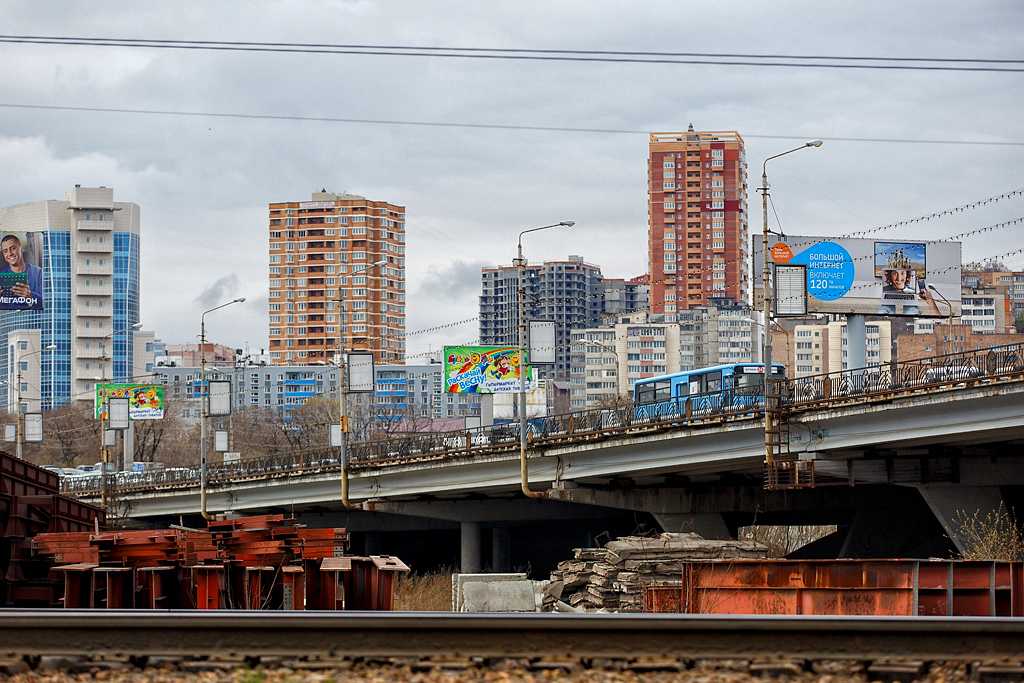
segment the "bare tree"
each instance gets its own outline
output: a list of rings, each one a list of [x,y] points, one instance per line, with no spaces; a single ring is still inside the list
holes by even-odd
[[[970,514],[963,510],[956,510],[953,521],[965,547],[961,557],[965,560],[1008,561],[1024,561],[1024,534],[1012,509],[1005,507],[1001,501],[997,509],[984,512],[979,509]]]
[[[99,422],[94,417],[92,405],[84,402],[74,402],[45,413],[43,420],[43,442],[36,444],[26,444],[24,451],[27,459],[37,464],[45,465],[52,464],[62,467],[73,467],[77,465],[94,463],[99,460],[100,438]]]

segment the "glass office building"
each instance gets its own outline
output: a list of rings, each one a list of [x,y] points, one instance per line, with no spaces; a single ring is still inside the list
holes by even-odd
[[[0,311],[0,341],[7,352],[0,355],[0,377],[6,378],[7,405],[15,403],[19,376],[21,400],[27,410],[48,410],[75,400],[91,400],[96,381],[129,381],[133,374],[133,327],[139,320],[139,265],[140,243],[139,210],[138,204],[113,201],[113,189],[74,187],[63,200],[43,200],[0,209],[0,231],[42,232],[44,300],[43,311]]]

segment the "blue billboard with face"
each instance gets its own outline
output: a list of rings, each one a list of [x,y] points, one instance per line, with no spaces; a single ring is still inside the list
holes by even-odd
[[[2,258],[0,265],[0,310],[43,310],[44,292],[42,232],[14,232],[2,231],[0,235],[0,254]]]

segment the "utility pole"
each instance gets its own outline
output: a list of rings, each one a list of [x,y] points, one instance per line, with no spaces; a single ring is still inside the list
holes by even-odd
[[[527,398],[527,389],[526,339],[527,335],[525,275],[526,263],[523,253],[522,241],[524,236],[529,233],[552,228],[575,226],[575,221],[562,221],[558,223],[522,231],[519,235],[516,258],[513,265],[517,268],[518,318],[518,330],[517,334],[520,381],[520,389],[518,397],[519,416],[520,468],[521,489],[524,495],[530,498],[546,498],[543,492],[532,491],[529,487],[527,456],[528,434],[528,423],[526,414]]]
[[[339,400],[339,460],[341,467],[341,502],[344,508],[352,508],[349,496],[348,430],[349,432],[349,422],[347,414],[347,396],[349,388],[347,381],[347,359],[344,348],[342,332],[344,317],[342,307],[343,303],[341,287],[339,283],[337,302],[338,306],[339,326],[337,349],[339,374],[338,382]],[[353,269],[349,276],[354,276],[358,273],[367,272],[376,267],[386,265],[387,259],[382,259],[359,269]]]
[[[771,257],[769,249],[769,232],[768,217],[769,187],[766,170],[769,161],[809,147],[819,147],[823,144],[821,140],[812,140],[799,147],[766,158],[762,167],[762,186],[758,189],[762,194],[762,249],[763,253],[762,272],[762,285],[764,321],[762,351],[762,360],[764,375],[764,439],[765,463],[770,473],[774,463],[775,402],[778,394],[773,385],[772,362],[771,320],[773,308],[773,285],[771,275]]]
[[[245,297],[238,297],[228,302],[204,311],[201,316],[200,351],[200,399],[201,409],[200,432],[200,502],[201,514],[206,521],[211,518],[207,509],[208,468],[209,392],[206,377],[206,369],[205,346],[206,342],[205,321],[205,316],[212,312],[236,303],[241,303],[245,301]]]

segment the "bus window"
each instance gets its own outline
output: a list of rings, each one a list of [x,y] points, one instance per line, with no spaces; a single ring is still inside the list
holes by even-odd
[[[705,375],[706,381],[706,389],[707,393],[719,393],[722,389],[722,373],[718,371],[712,373],[708,373]]]
[[[736,381],[737,388],[760,387],[763,383],[763,375],[759,373],[745,372],[738,375]],[[744,370],[749,370],[748,368],[744,368]]]
[[[671,380],[664,380],[653,383],[655,395],[653,400],[657,401],[663,401],[671,399]]]

